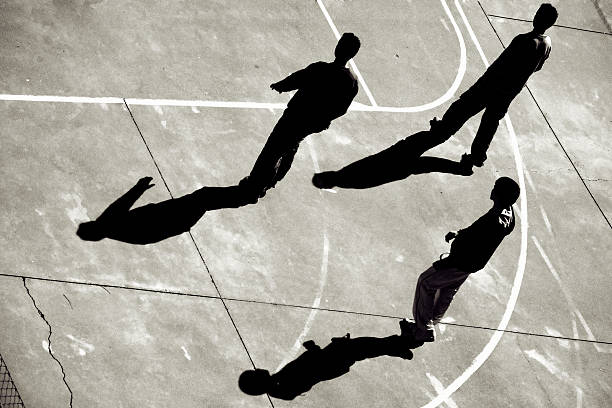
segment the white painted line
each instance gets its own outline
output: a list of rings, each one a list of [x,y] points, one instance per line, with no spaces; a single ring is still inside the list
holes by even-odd
[[[122,98],[114,97],[89,97],[67,96],[34,95],[22,95],[0,94],[0,100],[11,101],[43,102],[77,103],[83,103],[88,104],[92,103],[99,104],[122,104],[124,103]]]
[[[374,99],[374,98],[363,77],[352,58],[349,62],[352,69],[355,73],[365,92],[370,102],[374,106],[378,106]],[[325,7],[323,4],[322,0],[317,0],[317,3],[322,11],[335,36],[338,41],[341,37],[341,35],[337,29]]]
[[[444,391],[444,387],[440,380],[430,373],[427,372],[426,375],[428,378],[433,387],[437,393],[440,393]],[[457,404],[450,398],[448,398],[444,401],[448,407],[449,408],[458,408]]]
[[[450,88],[442,95],[433,101],[421,105],[406,107],[396,107],[378,106],[371,97],[372,106],[354,102],[349,106],[349,111],[363,112],[407,113],[422,112],[437,107],[453,97],[462,81],[466,71],[467,59],[465,42],[457,23],[444,0],[440,0],[444,10],[452,24],[460,46],[460,59],[457,74]],[[218,101],[163,99],[129,98],[125,98],[126,104],[136,106],[159,106],[189,107],[197,113],[197,107],[210,108],[264,109],[273,110],[281,110],[286,108],[286,103],[274,103],[243,101]],[[0,100],[9,101],[40,102],[99,104],[124,104],[124,99],[119,97],[94,97],[39,95],[24,95],[0,94]],[[365,91],[369,93],[367,86],[361,78],[360,80]],[[355,66],[355,74],[359,73]]]
[[[318,291],[312,305],[312,308],[302,331],[296,340],[290,352],[286,355],[285,359],[281,362],[274,372],[277,372],[292,360],[293,360],[302,346],[302,344],[311,327],[315,317],[318,312],[323,291],[327,279],[328,267],[329,243],[326,231],[325,230],[323,237],[323,257],[321,267],[321,272]]]
[[[576,386],[575,385],[576,391],[576,398],[577,402],[576,404],[577,408],[582,408],[583,404],[583,391],[580,387]]]
[[[473,375],[484,363],[492,353],[501,339],[512,315],[517,302],[524,274],[526,264],[528,233],[527,200],[522,159],[518,146],[518,142],[512,124],[508,115],[504,118],[510,136],[510,140],[513,150],[519,183],[521,191],[520,196],[521,216],[520,220],[521,230],[521,245],[516,273],[508,302],[501,320],[496,331],[480,353],[474,358],[471,365],[442,392],[435,398],[421,408],[431,408],[436,407],[442,403],[447,399]],[[455,5],[462,18],[463,22],[467,29],[471,39],[478,51],[485,66],[488,68],[489,64],[475,35],[464,13],[458,0],[455,0]]]

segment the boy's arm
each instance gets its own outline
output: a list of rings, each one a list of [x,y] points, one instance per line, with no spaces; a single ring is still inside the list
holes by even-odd
[[[289,91],[297,89],[301,87],[304,83],[309,74],[312,64],[307,67],[291,74],[282,80],[277,82],[270,85],[270,88],[280,93]]]

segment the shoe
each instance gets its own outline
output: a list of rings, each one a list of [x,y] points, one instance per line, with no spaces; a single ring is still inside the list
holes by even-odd
[[[429,329],[425,330],[415,330],[414,337],[414,339],[418,342],[434,342],[436,337],[434,329]]]
[[[470,154],[471,160],[473,165],[477,167],[482,167],[487,158],[487,156],[488,155],[484,154],[481,156],[475,156],[474,154]]]
[[[409,321],[405,319],[401,319],[399,323],[402,338],[403,337],[413,337],[416,328],[416,324],[412,321]]]
[[[401,333],[400,337],[404,338],[406,342],[407,349],[414,349],[423,346],[424,341],[418,340],[415,337],[416,326],[415,322],[403,319],[399,322]]]
[[[258,199],[264,197],[268,188],[262,188],[254,186],[251,182],[248,175],[239,181],[238,185],[250,198],[249,203],[257,203]]]
[[[317,173],[313,176],[312,181],[313,185],[318,188],[321,189],[330,189],[334,187],[336,187],[335,186],[331,180],[331,175],[334,173],[331,171],[326,171],[328,172]]]
[[[468,176],[473,174],[473,172],[472,168],[473,164],[472,159],[470,155],[466,153],[465,153],[461,156],[460,163],[460,174],[463,175]]]
[[[430,126],[430,130],[434,132],[440,130],[441,122],[441,121],[439,118],[435,117],[429,121]]]

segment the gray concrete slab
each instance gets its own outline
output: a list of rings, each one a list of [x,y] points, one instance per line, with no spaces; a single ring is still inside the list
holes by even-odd
[[[612,219],[612,152],[608,139],[612,131],[611,110],[612,76],[612,37],[592,33],[552,28],[549,34],[553,40],[553,49],[550,59],[542,71],[530,79],[529,86],[560,141],[565,148],[609,220]],[[509,43],[514,33],[523,31],[528,27],[522,22],[508,22],[502,23],[497,18],[493,23],[505,44]]]
[[[431,173],[367,190],[318,191],[309,184],[314,169],[337,169],[427,127],[428,119],[443,112],[452,100],[429,111],[414,114],[350,113],[302,146],[287,177],[254,207],[208,212],[192,230],[206,267],[186,234],[144,247],[108,241],[85,243],[74,235],[77,223],[97,215],[141,176],[152,175],[156,184],[137,205],[170,198],[128,114],[121,106],[2,103],[2,188],[4,241],[3,272],[10,274],[143,287],[197,293],[205,298],[148,293],[27,280],[30,290],[55,331],[52,340],[75,396],[75,406],[92,406],[96,394],[105,396],[115,405],[140,406],[143,398],[158,398],[160,405],[269,406],[267,399],[247,397],[236,388],[237,377],[251,365],[226,313],[211,284],[207,268],[228,302],[230,312],[256,366],[273,370],[300,354],[302,340],[314,339],[323,346],[342,334],[384,337],[398,332],[397,319],[362,314],[409,315],[417,275],[449,247],[442,239],[447,230],[467,226],[489,208],[488,194],[495,177],[516,174],[512,143],[505,126],[500,127],[485,166],[470,177]],[[97,96],[102,93],[155,98],[286,101],[268,89],[269,83],[310,62],[328,58],[335,40],[316,2],[272,2],[265,7],[231,3],[181,4],[98,3],[70,9],[57,4],[3,4],[6,64],[0,92]],[[524,91],[510,108],[525,171],[529,230],[515,229],[486,268],[466,281],[447,315],[451,322],[496,328],[506,307],[514,308],[508,329],[545,335],[609,341],[609,230],[530,97]],[[449,406],[538,406],[609,405],[609,345],[507,334],[472,377],[463,373],[492,340],[490,330],[444,325],[437,342],[416,351],[412,362],[387,356],[357,362],[346,375],[315,385],[311,391],[289,403],[273,398],[274,406],[423,406],[459,378],[467,380],[445,403]],[[390,3],[390,9],[368,2],[325,2],[340,31],[354,30],[365,43],[356,60],[379,103],[402,106],[424,103],[438,98],[453,80],[458,68],[457,40],[440,3]],[[172,193],[177,197],[204,185],[229,185],[246,175],[278,118],[280,111],[132,106],[134,116]],[[20,278],[3,278],[1,351],[16,381],[34,403],[46,399],[64,407],[67,394],[58,369],[42,345],[47,328],[27,298]],[[531,83],[537,99],[553,101],[560,117],[580,112],[579,125],[598,135],[607,114],[586,90],[564,90],[535,81],[547,77],[559,50],[567,60],[583,38],[553,29],[553,56]],[[477,2],[461,3],[490,62],[502,48]],[[593,37],[581,60],[598,59],[594,69],[576,64],[574,76],[592,88],[600,79],[582,78],[603,70],[606,36]],[[561,127],[577,134],[570,155],[597,162],[609,145],[567,124]],[[431,153],[455,160],[469,147],[480,118],[475,117],[453,138]],[[467,47],[467,71],[457,95],[485,70],[452,1],[452,15],[460,24]],[[524,276],[516,306],[511,298],[521,245],[528,245]],[[32,372],[40,373],[42,396],[33,396]],[[503,23],[511,37],[523,23]],[[329,312],[319,308],[338,309],[361,314]],[[593,128],[582,123],[595,116]],[[368,102],[362,91],[357,100]]]
[[[0,313],[2,317],[0,321],[0,351],[10,373],[13,381],[26,407],[69,407],[70,393],[63,381],[60,365],[55,362],[49,352],[48,344],[49,329],[46,323],[39,315],[31,299],[28,295],[21,278],[0,277]]]
[[[445,11],[441,2],[408,2],[400,0],[385,1],[384,7],[375,2],[361,0],[349,2],[324,1],[329,14],[340,32],[347,31],[357,33],[362,42],[362,49],[355,60],[377,103],[382,106],[414,106],[431,102],[431,95],[443,95],[453,82],[456,76],[460,58],[459,42],[451,21]],[[427,30],[423,30],[423,23],[427,24]],[[439,63],[443,58],[446,63]]]
[[[51,347],[54,355],[63,367],[73,398],[73,407],[90,407],[113,406],[133,407],[145,405],[158,407],[169,406],[193,407],[210,406],[228,407],[241,406],[270,406],[265,397],[248,398],[237,388],[237,376],[252,365],[220,300],[151,293],[120,289],[109,289],[27,280],[31,294],[52,328]],[[57,378],[62,379],[58,369],[53,379],[45,369],[51,359],[51,368],[57,368],[49,355],[42,355],[41,341],[46,340],[47,334],[43,328],[36,332],[12,330],[9,334],[3,330],[2,344],[10,349],[10,361],[31,364],[36,361],[38,368],[26,369],[22,366],[12,372],[26,406],[67,406],[69,394],[63,384],[57,385]],[[25,317],[26,327],[37,323],[33,317],[38,316],[19,279],[2,277],[3,288],[13,288],[15,293],[9,301],[3,301],[3,323],[16,328]],[[32,347],[29,351],[22,347],[28,343]],[[30,301],[31,312],[24,313]],[[53,387],[53,392],[44,391]]]
[[[572,333],[572,320],[578,321],[581,339],[589,335],[576,316],[576,311],[590,315],[584,320],[595,338],[604,340],[612,337],[604,320],[607,294],[612,284],[606,272],[611,261],[608,249],[612,244],[608,225],[574,170],[529,93],[524,89],[511,105],[509,110],[526,172],[526,182],[529,214],[528,251],[524,283],[517,307],[514,324],[530,331],[544,333],[544,322],[555,321],[561,332]],[[598,148],[593,148],[592,140],[581,132],[566,131],[568,139],[562,139],[572,157],[574,150],[586,150],[583,157],[589,157],[600,165],[590,167],[607,173],[607,157],[604,152],[609,150],[609,143],[601,141]],[[553,95],[565,93],[559,87],[551,86],[534,86],[534,94],[545,95],[551,110],[561,107],[565,110],[565,116],[558,115],[559,130],[557,136],[564,132],[564,126],[577,126],[567,118],[574,118],[570,106],[576,106],[570,96],[555,99]],[[486,19],[478,16],[478,7],[473,5],[465,11],[488,59],[492,61],[502,49],[495,38],[487,34]],[[561,75],[553,55],[541,71],[533,75],[528,85],[542,80],[553,81]],[[511,149],[505,127],[501,125],[491,147],[493,152],[502,152]],[[509,156],[499,155],[490,165],[500,170],[512,169],[515,165]],[[601,115],[590,113],[595,119],[596,135],[608,125],[602,119],[609,115],[609,107],[592,107],[605,110]],[[606,200],[597,202],[606,210]],[[554,129],[556,117],[549,117]],[[582,70],[577,70],[575,75],[582,78]],[[471,129],[468,122],[468,132],[475,133],[475,128]],[[573,36],[591,33],[573,32]],[[600,35],[595,35],[595,39],[607,39]],[[581,115],[576,115],[576,121],[582,121]],[[579,271],[590,271],[585,277]],[[542,301],[551,305],[542,308]],[[521,31],[519,26],[511,35]],[[555,272],[560,278],[560,283],[554,276]],[[569,295],[565,297],[561,285]],[[584,82],[594,84],[589,78]]]
[[[0,173],[4,181],[0,187],[2,203],[1,222],[4,233],[0,239],[4,251],[1,259],[2,273],[65,280],[188,291],[202,294],[217,295],[190,238],[186,235],[172,237],[155,245],[136,246],[107,239],[99,242],[82,241],[76,234],[79,223],[94,219],[111,203],[122,195],[141,177],[155,172],[155,166],[128,113],[119,105],[31,104],[20,102],[2,102],[0,113],[4,125],[1,131]],[[159,181],[157,186],[147,192],[137,206],[168,199],[169,195]]]
[[[447,406],[562,406],[565,401],[575,401],[578,393],[582,401],[603,407],[610,399],[609,388],[606,384],[609,373],[610,358],[603,358],[591,345],[509,334],[505,334],[497,348],[482,368],[470,377],[463,374],[488,341],[491,333],[474,329],[444,325],[437,342],[415,350],[412,361],[387,355],[356,361],[347,373],[330,380],[317,383],[308,391],[289,401],[273,398],[274,406],[317,407],[332,401],[338,406],[402,406],[409,400],[412,406],[424,406],[457,379],[467,378],[465,384],[446,401]],[[351,338],[366,337],[384,338],[398,333],[397,321],[386,318],[321,311],[314,314],[306,310],[281,308],[269,305],[258,305],[229,301],[229,307],[257,366],[275,373],[306,351],[301,343],[310,339],[323,348],[331,343],[331,337],[340,337],[350,332]],[[321,371],[327,367],[322,363]]]
[[[59,2],[2,2],[2,47],[4,75],[0,83],[0,92],[12,94],[111,96],[123,97],[230,100],[284,101],[267,87],[292,72],[314,61],[333,59],[334,37],[315,2],[269,0],[264,6],[234,0],[195,3],[158,2],[146,5],[138,1],[122,2],[82,2],[70,5]],[[288,67],[289,71],[280,70],[279,66]]]
[[[442,238],[449,229],[466,226],[489,209],[490,203],[487,198],[494,180],[494,173],[479,179],[436,173],[410,177],[406,180],[367,190],[339,190],[335,193],[317,191],[309,182],[314,171],[313,156],[324,170],[337,168],[389,146],[408,133],[417,121],[412,117],[399,117],[391,115],[351,113],[334,124],[328,133],[312,136],[312,142],[303,142],[288,177],[255,206],[208,212],[192,230],[223,296],[310,306],[318,298],[324,307],[403,316],[410,312],[413,287],[419,274],[449,248]],[[164,108],[161,114],[152,107],[133,107],[134,115],[167,181],[176,194],[183,194],[205,185],[225,185],[234,183],[247,173],[257,154],[256,144],[263,145],[267,132],[263,125],[278,117],[267,111],[205,109],[196,115],[188,108]],[[497,270],[511,281],[517,263],[519,234],[508,239],[507,252]],[[461,146],[463,136],[431,153],[456,160],[467,145]],[[502,301],[491,314],[487,324],[497,324],[506,303]],[[509,287],[500,286],[498,297],[506,299]],[[473,191],[475,196],[466,197],[466,189]],[[240,134],[233,129],[250,129]],[[463,203],[453,207],[449,202]],[[482,322],[477,314],[473,319]],[[421,123],[427,119],[420,115]]]
[[[554,1],[550,2],[556,7],[559,13],[557,24],[584,29],[612,33],[610,26],[612,15],[609,2],[597,0],[581,0],[568,2]],[[530,0],[523,0],[510,2],[495,0],[479,0],[486,13],[507,17],[531,20],[542,1]]]

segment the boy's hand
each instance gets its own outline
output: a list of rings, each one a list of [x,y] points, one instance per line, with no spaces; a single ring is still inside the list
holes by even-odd
[[[457,233],[453,231],[449,232],[445,235],[445,241],[448,242],[449,242],[457,236]]]
[[[279,88],[277,83],[274,83],[270,85],[270,88],[273,90],[277,91],[278,93],[282,93],[282,92]]]

